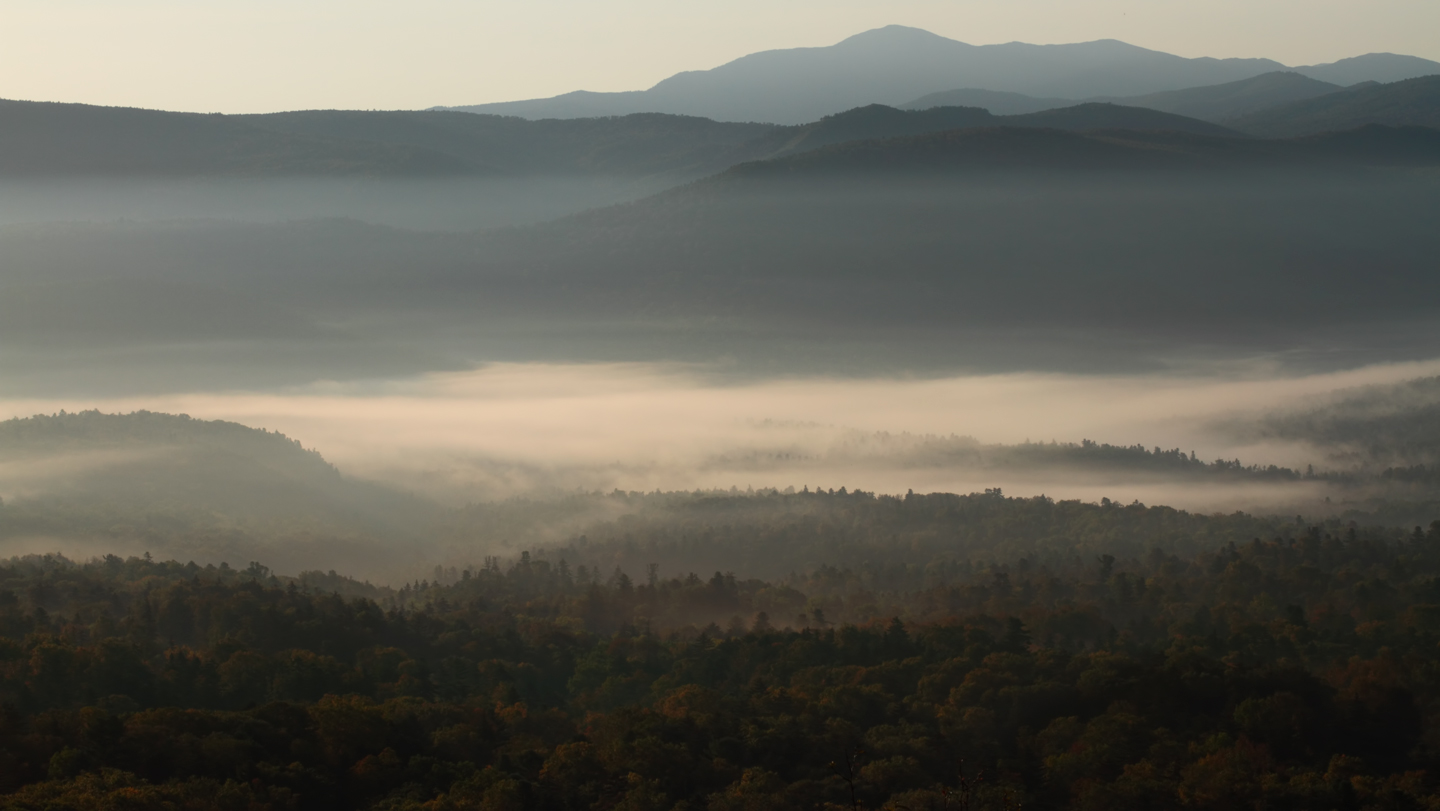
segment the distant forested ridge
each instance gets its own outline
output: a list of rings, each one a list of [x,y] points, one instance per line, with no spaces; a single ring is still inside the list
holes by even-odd
[[[913,584],[888,580],[883,571],[834,567],[777,581],[744,580],[723,573],[611,570],[528,554],[381,590],[328,571],[281,578],[261,564],[216,567],[110,556],[81,565],[54,556],[11,559],[0,573],[0,808],[389,809],[754,808],[1193,808],[1219,811],[1261,804],[1292,807],[1423,808],[1437,803],[1435,733],[1440,717],[1431,663],[1440,630],[1440,524],[1401,534],[1298,524],[1190,556],[1152,550],[934,567]]]
[[[1220,138],[1285,137],[1351,130],[1373,124],[1434,127],[1440,122],[1435,77],[1346,89],[1316,97],[1288,84],[1310,81],[1291,73],[1292,81],[1261,83],[1264,77],[1215,88],[1198,88],[1132,103],[1127,99],[1061,104],[1045,110],[998,116],[978,106],[936,106],[923,109],[898,109],[877,104],[845,110],[799,126],[719,122],[697,117],[651,113],[592,118],[530,121],[521,118],[439,111],[302,111],[257,115],[205,115],[70,104],[0,101],[0,178],[90,177],[415,177],[498,178],[576,176],[661,177],[677,183],[719,172],[735,164],[804,152],[834,144],[991,127],[1186,133]],[[1276,98],[1276,104],[1257,110],[1256,96]],[[983,103],[985,98],[956,97],[954,101]]]
[[[1408,126],[1440,127],[1440,76],[1427,76],[1384,84],[1367,83],[1333,93],[1296,101],[1232,118],[1224,123],[1236,129],[1261,137],[1276,138],[1352,129],[1371,124],[1379,124],[1397,127]]]
[[[305,177],[322,176],[430,177],[669,176],[677,182],[719,172],[737,163],[791,153],[849,140],[894,137],[997,124],[1075,129],[1177,130],[1218,136],[1237,134],[1216,125],[1156,111],[1112,105],[1090,105],[1033,116],[993,116],[984,110],[961,107],[908,112],[873,104],[800,126],[716,122],[705,118],[654,113],[583,119],[530,121],[520,118],[438,111],[302,111],[257,115],[204,115],[135,109],[0,100],[0,177],[29,178],[80,176],[188,177],[201,176]]]

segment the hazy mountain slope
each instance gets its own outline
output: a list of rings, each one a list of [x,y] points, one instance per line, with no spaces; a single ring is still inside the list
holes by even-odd
[[[952,130],[995,125],[996,118],[983,109],[963,107],[940,107],[923,110],[907,111],[877,104],[838,113],[806,125],[779,128],[769,136],[758,140],[747,147],[751,160],[806,151],[837,143],[860,140],[909,136]]]
[[[1085,134],[1030,128],[971,129],[889,140],[853,141],[742,167],[665,194],[536,226],[473,234],[425,234],[346,223],[115,225],[0,229],[0,301],[23,300],[5,329],[0,386],[88,386],[261,386],[459,368],[485,361],[704,361],[727,357],[739,374],[762,369],[789,374],[927,369],[1141,368],[1158,357],[1280,353],[1288,358],[1394,359],[1436,352],[1440,278],[1432,272],[1440,238],[1433,222],[1440,196],[1433,174],[1366,165],[1440,165],[1440,132],[1377,127],[1289,142],[1117,130]],[[205,290],[177,308],[156,307],[170,288]]]
[[[1294,71],[1278,71],[1230,83],[1113,99],[1116,103],[1153,109],[1213,122],[1219,122],[1281,105],[1321,96],[1341,90],[1341,86],[1317,80]]]
[[[638,114],[616,117],[532,121],[520,118],[437,111],[305,111],[238,117],[255,127],[280,132],[418,147],[440,153],[498,172],[512,175],[695,173],[722,161],[729,150],[775,131],[772,125],[721,123],[702,118],[657,114]]]
[[[0,176],[87,175],[340,175],[423,176],[465,174],[476,170],[467,162],[420,147],[281,133],[260,129],[234,117],[97,106],[0,100]]]
[[[832,46],[768,51],[752,54],[710,70],[679,73],[644,91],[615,94],[571,94],[555,98],[449,108],[466,111],[539,118],[652,111],[704,116],[721,120],[800,124],[838,111],[876,103],[896,106],[929,94],[962,87],[1071,98],[1128,95],[1231,81],[1284,68],[1281,64],[1265,59],[1186,59],[1109,40],[1065,45],[1009,44],[973,46],[912,28],[891,26],[858,34]]]
[[[1037,98],[1017,93],[966,88],[928,94],[912,101],[897,106],[901,109],[912,110],[923,110],[935,107],[953,106],[982,108],[996,115],[1019,115],[1073,105],[1074,99],[1048,98]]]
[[[1440,62],[1412,56],[1387,53],[1373,53],[1344,59],[1331,63],[1297,67],[1294,71],[1311,78],[1343,86],[1348,86],[1364,82],[1390,83],[1420,77],[1440,74]]]
[[[1347,130],[1370,124],[1440,127],[1440,76],[1431,76],[1378,85],[1364,85],[1238,117],[1226,122],[1227,126],[1251,134],[1266,137],[1290,137],[1330,131]]]

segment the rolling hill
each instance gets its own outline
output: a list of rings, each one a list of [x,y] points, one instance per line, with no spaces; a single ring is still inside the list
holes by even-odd
[[[1362,85],[1341,91],[1271,108],[1227,121],[1227,125],[1253,135],[1271,138],[1281,138],[1352,129],[1367,125],[1440,127],[1440,76],[1429,76],[1390,83]]]
[[[314,451],[281,434],[233,423],[142,411],[125,415],[87,411],[0,421],[0,543],[13,549],[37,537],[75,550],[93,542],[109,551],[143,551],[242,564],[262,554],[296,571],[315,566],[327,556],[370,556],[372,563],[404,560],[403,542],[423,534],[442,511],[423,499],[342,475]]]

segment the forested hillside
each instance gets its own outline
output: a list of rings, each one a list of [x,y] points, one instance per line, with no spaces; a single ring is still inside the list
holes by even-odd
[[[77,545],[94,553],[152,550],[158,554],[216,560],[273,550],[273,558],[288,567],[312,566],[347,549],[368,554],[374,565],[383,565],[385,545],[415,539],[437,516],[439,508],[420,497],[342,475],[316,452],[285,436],[233,423],[146,412],[118,415],[92,411],[0,421],[0,543]],[[403,559],[404,552],[392,549],[388,561]]]
[[[743,581],[723,573],[613,572],[525,555],[385,591],[316,571],[295,581],[278,579],[258,562],[242,569],[110,557],[81,566],[53,556],[0,564],[0,808],[433,808],[984,808],[1237,808],[1260,802],[1287,807],[1422,808],[1434,804],[1440,697],[1431,672],[1440,600],[1440,526],[1399,538],[1356,528],[1294,525],[1197,555],[1149,551],[930,567],[923,581],[892,583],[865,570],[830,568],[776,582]]]

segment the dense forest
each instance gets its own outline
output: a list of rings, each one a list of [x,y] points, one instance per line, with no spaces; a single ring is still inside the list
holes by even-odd
[[[1440,684],[1432,653],[1440,639],[1440,522],[1404,535],[1352,526],[1274,526],[1265,536],[1181,556],[1156,547],[1131,554],[1055,554],[988,563],[936,560],[920,576],[883,583],[868,569],[825,567],[768,583],[715,572],[612,571],[528,553],[389,589],[318,571],[281,579],[257,562],[243,569],[110,556],[81,564],[54,556],[11,559],[0,571],[0,808],[768,809],[777,808],[1430,808],[1440,803],[1433,772],[1440,761]]]

